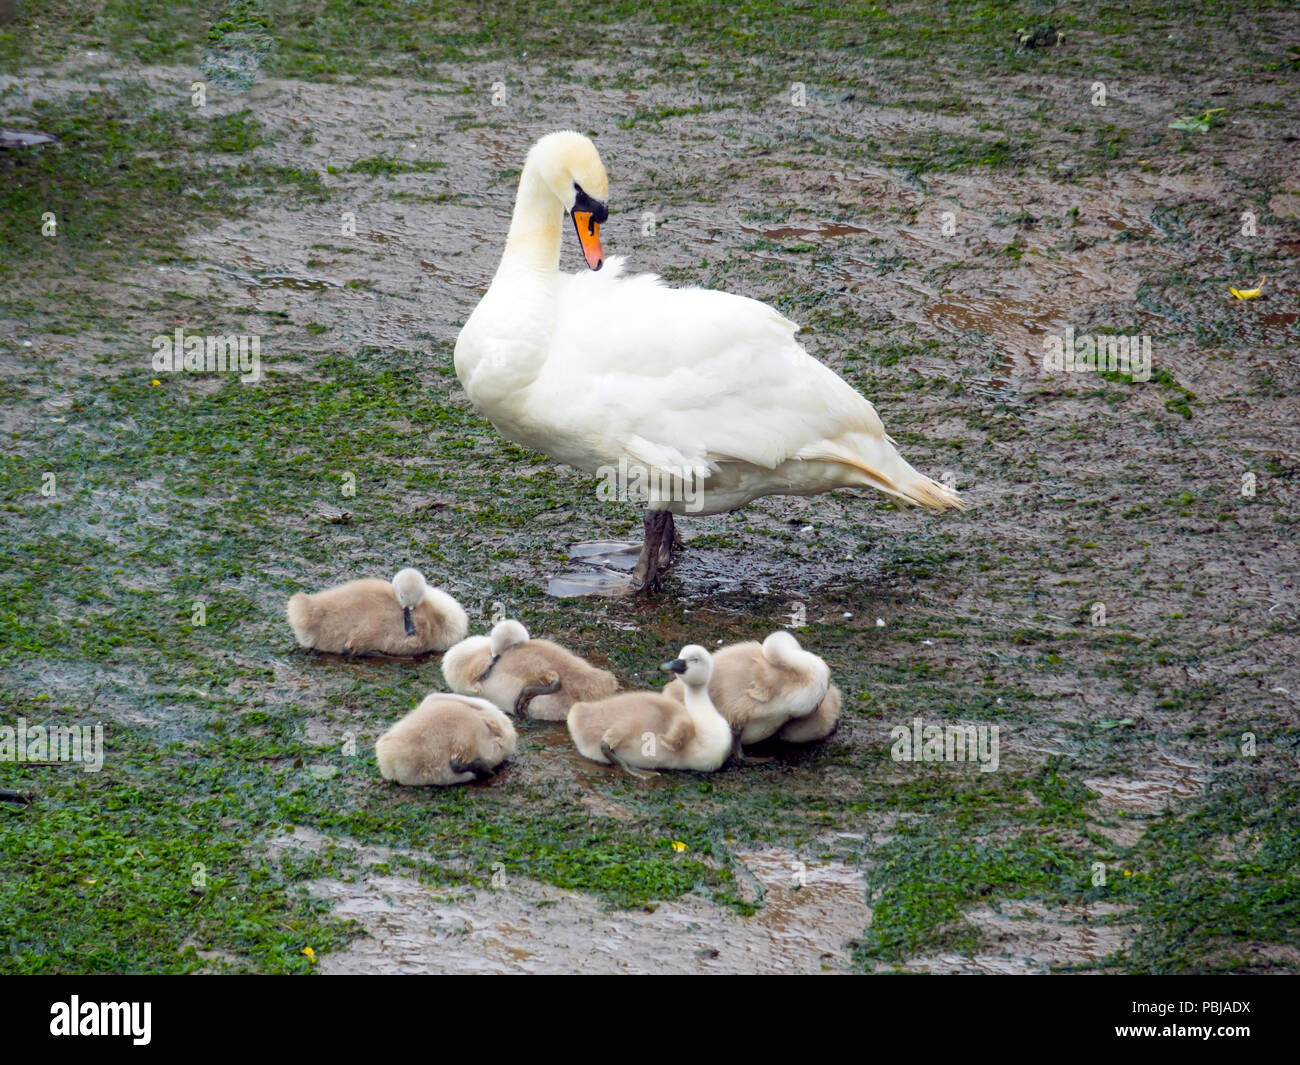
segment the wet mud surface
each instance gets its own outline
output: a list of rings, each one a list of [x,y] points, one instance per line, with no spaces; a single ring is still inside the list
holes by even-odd
[[[1300,175],[1289,135],[1300,115],[1294,84],[1233,74],[1232,62],[1285,39],[1288,22],[1272,10],[1223,65],[1128,71],[1105,118],[1088,102],[1087,73],[968,70],[958,103],[912,60],[895,60],[893,88],[863,56],[841,57],[831,83],[792,108],[785,85],[737,65],[734,84],[626,74],[619,62],[511,60],[509,106],[494,107],[478,62],[441,62],[436,77],[305,78],[253,70],[245,91],[213,85],[202,123],[256,122],[256,136],[230,150],[131,146],[180,169],[176,194],[194,209],[167,255],[53,244],[6,273],[0,339],[12,546],[5,558],[7,715],[95,715],[120,730],[122,758],[95,786],[144,781],[165,792],[164,766],[214,773],[201,787],[251,804],[218,823],[350,929],[320,954],[319,972],[1042,972],[1216,967],[1294,971],[1295,931],[1217,937],[1182,955],[1149,882],[1179,898],[1185,848],[1213,860],[1215,883],[1238,882],[1295,778],[1300,660],[1296,503],[1300,456]],[[470,407],[451,370],[451,345],[495,271],[524,154],[539,134],[562,126],[594,134],[612,180],[605,249],[678,284],[724,288],[768,301],[803,326],[805,346],[869,396],[910,462],[962,490],[972,511],[943,519],[903,512],[865,494],[760,500],[738,513],[679,521],[686,548],[653,602],[575,593],[615,591],[641,528],[636,507],[598,502],[587,478],[504,442]],[[754,639],[786,623],[827,661],[846,698],[842,728],[824,745],[766,750],[775,760],[640,785],[578,757],[561,726],[522,725],[519,757],[496,778],[451,797],[386,788],[373,770],[373,739],[442,681],[437,661],[343,660],[295,652],[282,612],[287,594],[414,564],[464,604],[478,633],[501,611],[615,671],[626,687],[659,686],[655,665],[683,644]],[[0,101],[12,114],[68,114],[95,94],[185,98],[192,64],[129,64],[104,51],[0,75]],[[151,385],[150,339],[177,330],[260,336],[265,381],[252,392],[211,376],[175,375]],[[890,729],[919,719],[998,726],[1000,772],[892,761]],[[1065,332],[1149,336],[1152,380],[1044,371],[1043,339]],[[265,967],[236,935],[186,927],[184,941],[212,968]],[[1229,119],[1201,140],[1166,129],[1203,91],[1230,95]],[[552,855],[607,847],[623,880]],[[26,769],[22,781],[77,808],[68,783]],[[988,898],[943,861],[969,847]],[[1294,885],[1295,854],[1286,850],[1266,875]],[[952,882],[953,911],[912,904]],[[1261,298],[1238,302],[1226,290],[1264,276]],[[58,470],[65,496],[38,494],[45,470]],[[567,236],[562,268],[581,267]],[[198,598],[213,622],[189,623]]]
[[[780,972],[802,974],[851,971],[851,957],[845,945],[870,920],[861,873],[836,862],[804,862],[791,852],[769,850],[736,855],[753,894],[762,896],[763,906],[753,918],[741,919],[700,898],[660,902],[630,910],[608,911],[588,896],[502,875],[499,887],[453,892],[429,887],[410,877],[366,874],[354,884],[333,880],[311,882],[310,890],[334,901],[337,916],[358,920],[368,936],[322,961],[322,973],[586,973],[603,974]],[[321,841],[300,829],[270,842],[272,849],[310,849]],[[382,862],[388,855],[368,852],[362,860]]]

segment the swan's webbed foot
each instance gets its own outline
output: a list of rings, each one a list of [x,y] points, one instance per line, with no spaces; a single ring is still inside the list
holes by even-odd
[[[521,690],[514,704],[514,714],[521,717],[526,716],[528,704],[538,695],[553,694],[560,690],[561,682],[558,677],[548,684],[536,683],[525,685]]]
[[[611,747],[607,741],[602,741],[601,746],[602,753],[611,763],[619,766],[631,775],[639,779],[646,780],[652,779],[659,774],[652,771],[647,771],[632,766]]]
[[[450,767],[454,773],[459,774],[466,772],[472,772],[478,780],[488,779],[496,775],[497,767],[488,767],[478,760],[464,762],[454,757],[449,760]]]
[[[733,741],[730,761],[738,765],[743,765],[745,760],[741,738],[742,728],[733,728]]]
[[[7,802],[19,805],[30,805],[31,799],[26,795],[17,791],[7,790],[0,790],[0,802]]]

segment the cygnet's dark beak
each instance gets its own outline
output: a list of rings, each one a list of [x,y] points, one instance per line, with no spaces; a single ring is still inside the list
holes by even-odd
[[[475,683],[482,683],[488,678],[501,656],[499,654],[493,656],[488,666],[480,676],[476,679]]]
[[[669,662],[663,663],[660,668],[666,671],[670,671],[679,674],[685,673],[687,666],[686,662],[680,658]]]
[[[404,620],[404,624],[406,635],[411,636],[417,636],[417,631],[413,621],[412,612],[412,608],[408,606],[403,608]]]

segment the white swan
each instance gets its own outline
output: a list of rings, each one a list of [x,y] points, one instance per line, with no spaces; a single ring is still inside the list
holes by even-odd
[[[737,508],[757,497],[772,494],[811,495],[842,487],[870,486],[904,502],[939,510],[965,506],[956,492],[914,470],[897,451],[871,404],[831,370],[808,355],[794,337],[798,326],[757,300],[712,290],[667,288],[656,275],[623,276],[621,258],[604,259],[598,227],[607,217],[608,177],[595,147],[585,136],[570,131],[548,134],[533,146],[524,165],[505,249],[492,283],[459,335],[455,351],[456,372],[471,401],[507,438],[592,474],[621,464],[649,485],[646,537],[635,572],[639,592],[653,589],[673,543],[673,513],[716,513]],[[590,272],[568,276],[558,272],[563,214],[571,213]]]

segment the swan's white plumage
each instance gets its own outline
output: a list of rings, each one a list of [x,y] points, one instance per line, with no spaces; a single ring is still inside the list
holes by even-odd
[[[456,371],[470,398],[508,438],[588,472],[626,461],[663,471],[707,470],[701,514],[729,510],[765,494],[815,494],[839,487],[870,486],[902,500],[938,509],[963,506],[956,493],[914,470],[896,450],[871,404],[826,366],[809,356],[795,338],[798,326],[758,300],[714,290],[669,288],[656,275],[625,276],[623,259],[612,256],[599,271],[568,275],[558,273],[558,231],[564,203],[539,174],[545,160],[550,170],[601,167],[593,145],[574,134],[554,134],[536,144],[526,164],[507,247],[493,284],[460,334],[455,353]],[[681,499],[650,504],[681,512],[688,508]]]

